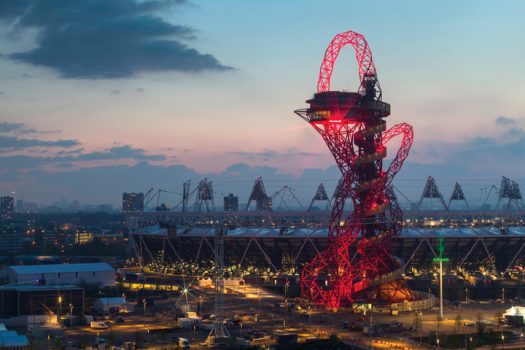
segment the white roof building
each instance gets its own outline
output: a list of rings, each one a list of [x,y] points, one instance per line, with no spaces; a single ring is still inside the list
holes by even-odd
[[[504,316],[525,316],[525,307],[519,306],[513,306],[509,309],[507,309],[503,315]]]
[[[115,270],[108,263],[82,263],[78,264],[58,264],[36,265],[28,265],[6,266],[0,271],[0,275],[7,280],[8,284],[52,284],[56,285],[67,284],[79,285],[80,284],[95,284],[103,286],[109,286],[115,284]]]
[[[106,313],[112,308],[118,308],[120,312],[132,312],[134,308],[132,304],[127,302],[124,297],[107,297],[103,298],[99,298],[94,301],[93,307],[99,312]]]

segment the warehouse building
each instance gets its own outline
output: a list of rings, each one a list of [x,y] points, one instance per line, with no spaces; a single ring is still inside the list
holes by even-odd
[[[115,282],[115,271],[108,263],[82,263],[80,264],[59,264],[37,265],[29,265],[7,266],[0,270],[0,275],[8,284],[21,285],[37,284],[44,285],[62,285],[67,284],[71,285],[88,284],[92,284],[102,286],[112,286]]]

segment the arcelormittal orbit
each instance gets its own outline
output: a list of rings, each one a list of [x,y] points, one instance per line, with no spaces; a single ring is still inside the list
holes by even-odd
[[[403,263],[391,253],[391,240],[400,232],[402,224],[402,213],[392,189],[392,181],[408,155],[413,139],[413,128],[406,123],[398,124],[387,130],[385,119],[390,113],[390,105],[382,101],[382,93],[370,49],[364,37],[360,34],[350,31],[335,36],[326,50],[320,70],[317,92],[312,99],[307,101],[309,108],[295,111],[322,136],[342,173],[341,194],[335,197],[329,228],[329,247],[306,265],[302,273],[301,288],[303,296],[334,311],[358,299],[387,302],[394,302],[413,299],[413,294],[402,281]],[[356,54],[360,84],[357,92],[330,91],[330,81],[334,65],[340,51],[346,45],[352,45]],[[402,136],[401,145],[388,168],[383,169],[383,160],[387,155],[386,143],[398,135]],[[345,203],[350,198],[353,205],[353,214],[345,213]]]

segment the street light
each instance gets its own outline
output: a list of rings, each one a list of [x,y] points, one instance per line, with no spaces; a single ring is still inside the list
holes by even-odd
[[[60,316],[62,311],[61,302],[62,304],[62,297],[60,294],[58,297],[58,316]]]
[[[440,319],[443,319],[443,262],[447,262],[450,260],[449,259],[443,256],[444,250],[443,238],[444,237],[440,236],[439,243],[438,252],[439,250],[439,256],[433,259],[434,262],[438,262],[439,264],[439,282],[440,302],[440,306],[439,315]]]
[[[261,291],[259,290],[257,291],[258,297],[258,311],[260,314],[261,302]]]
[[[73,306],[71,302],[69,305],[69,309],[70,313],[69,311],[70,317],[69,315],[70,321],[70,328],[74,327],[73,326],[73,316],[72,318]]]

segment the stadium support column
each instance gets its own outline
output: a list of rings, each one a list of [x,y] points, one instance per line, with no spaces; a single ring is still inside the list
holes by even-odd
[[[207,341],[212,344],[216,339],[229,337],[229,334],[224,324],[223,310],[224,308],[224,295],[223,297],[224,289],[224,224],[221,222],[215,230],[215,236],[214,240],[215,246],[215,262],[216,266],[214,279],[215,291],[215,303],[214,308],[215,314],[215,318],[212,330],[211,330]]]

